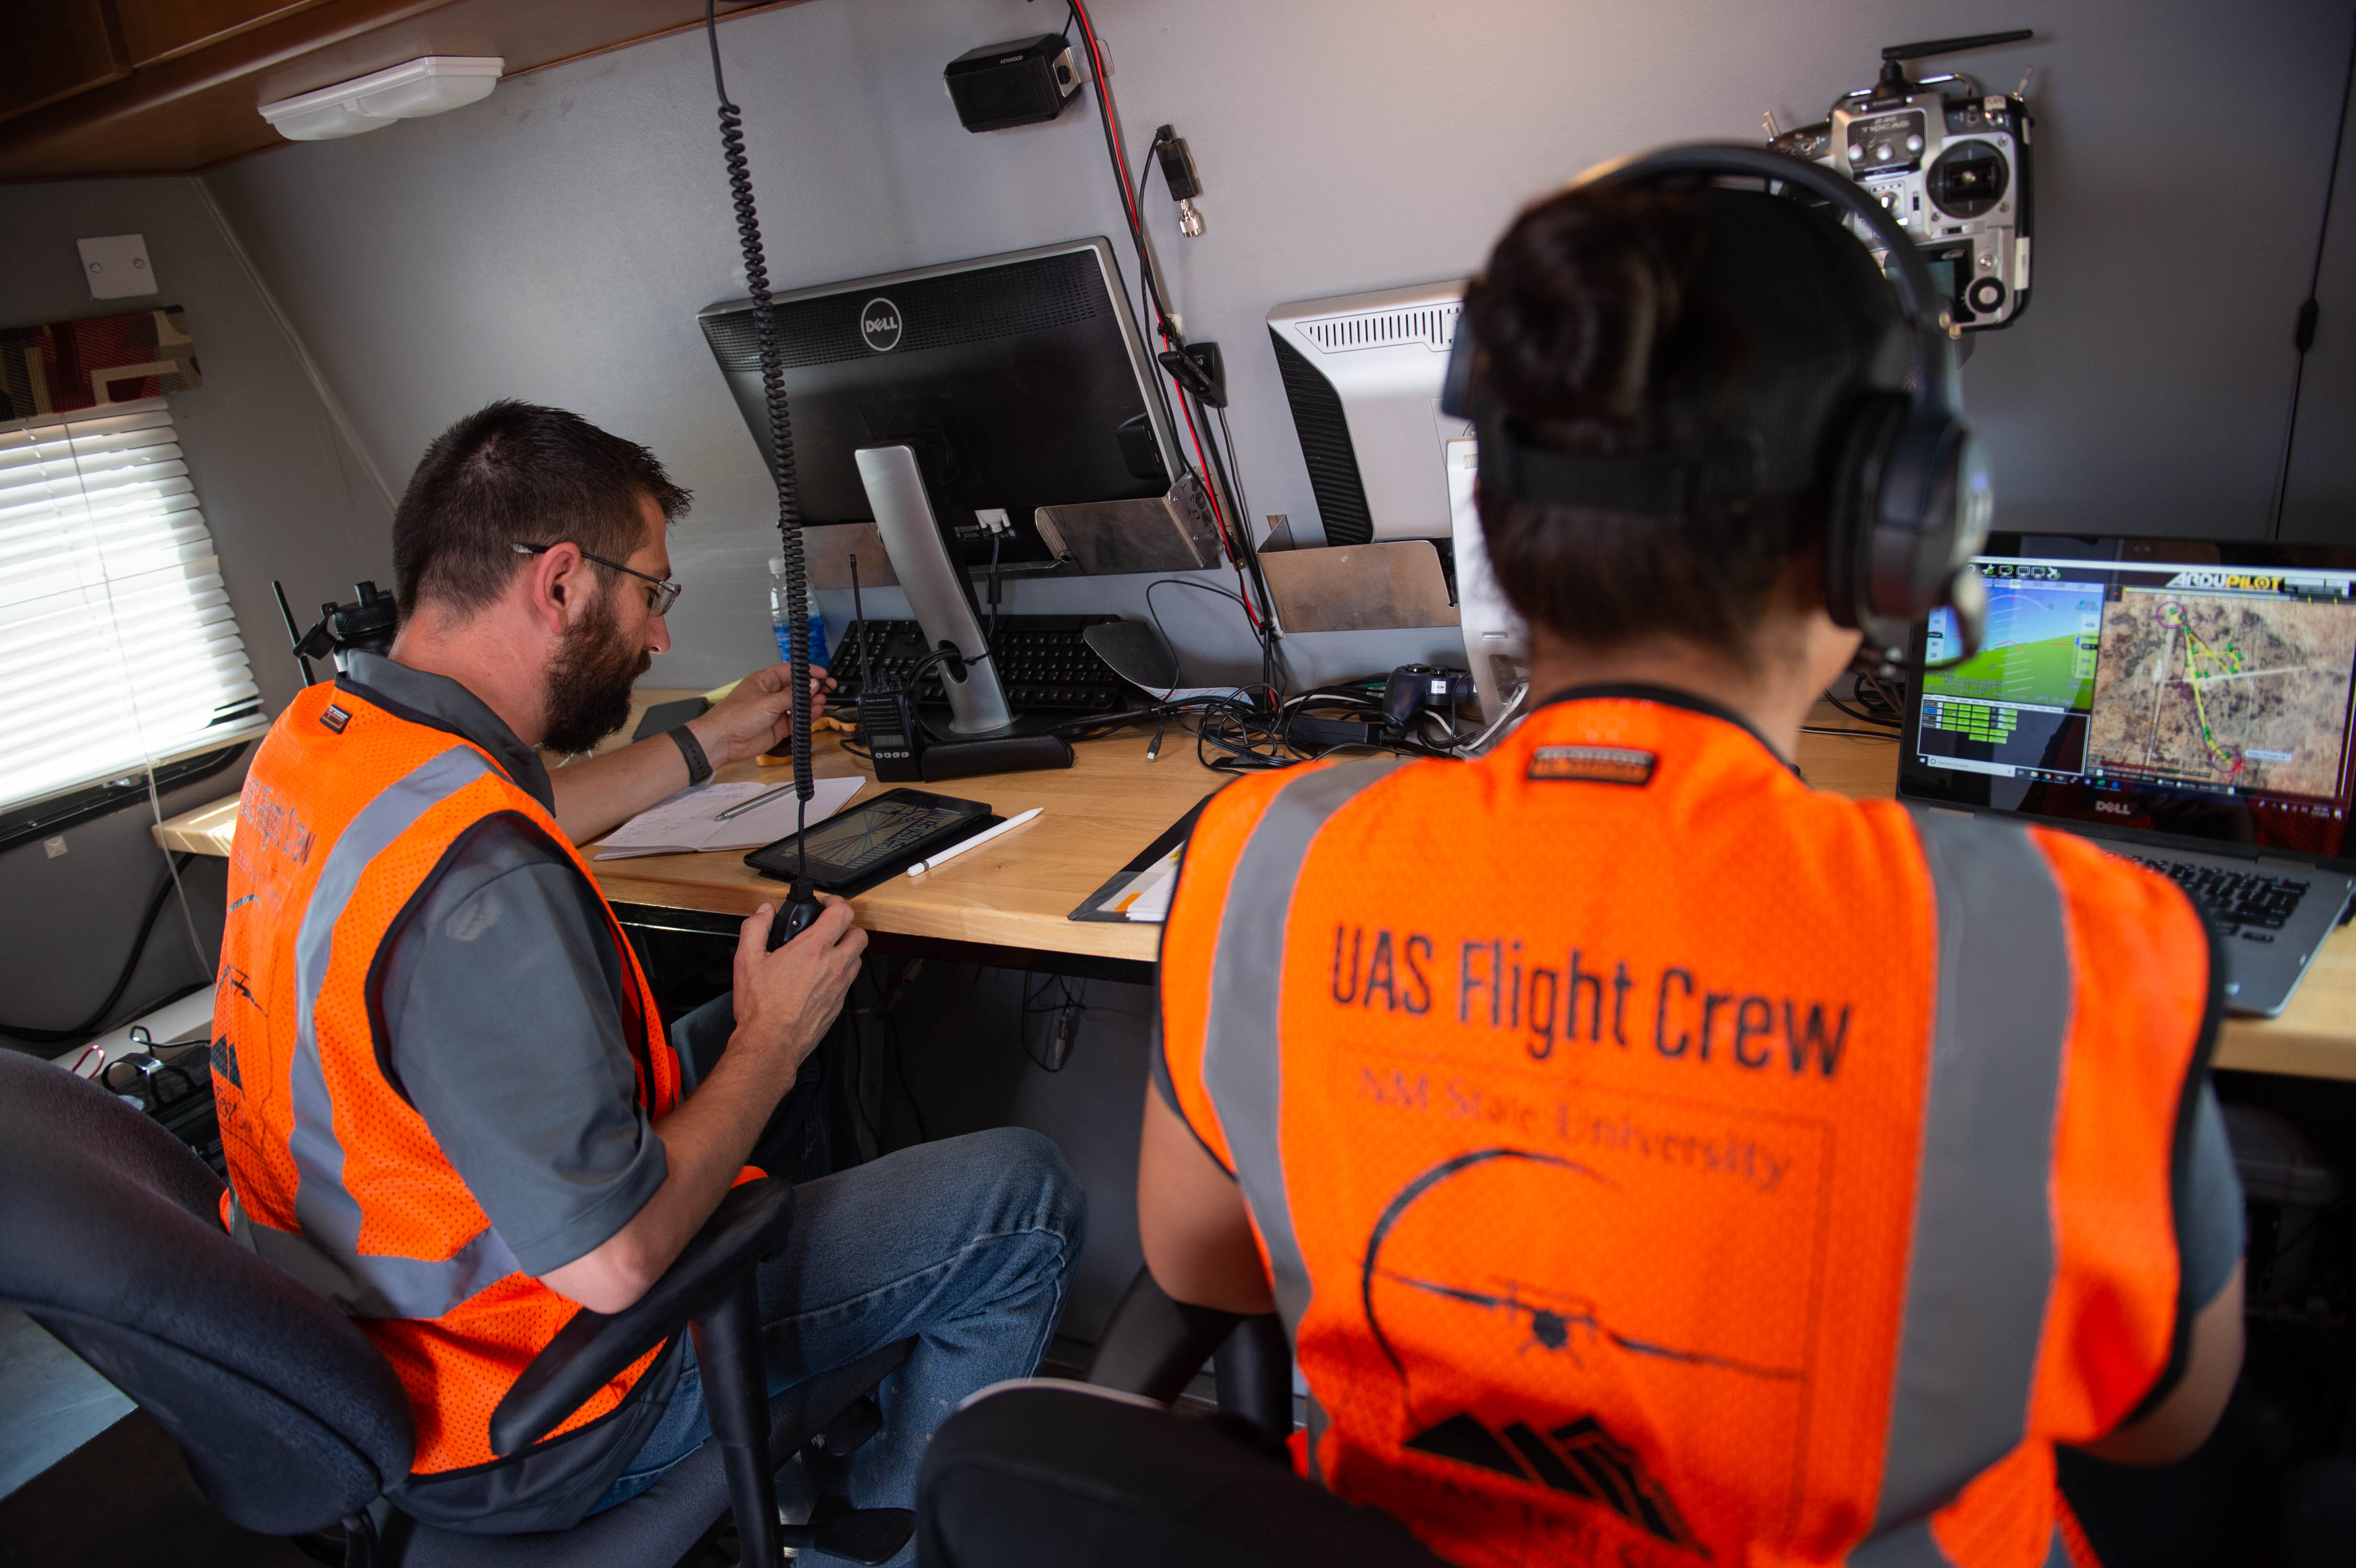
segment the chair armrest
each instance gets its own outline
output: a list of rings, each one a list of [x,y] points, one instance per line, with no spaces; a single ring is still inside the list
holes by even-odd
[[[1141,1268],[1109,1319],[1086,1379],[1090,1383],[1169,1403],[1183,1392],[1189,1381],[1242,1319],[1237,1314],[1176,1302],[1163,1292],[1147,1269]]]
[[[664,1275],[632,1306],[610,1317],[581,1308],[524,1370],[491,1415],[487,1434],[492,1453],[504,1456],[545,1436],[624,1370],[724,1297],[750,1269],[780,1248],[790,1227],[794,1196],[789,1184],[763,1179],[733,1188]]]

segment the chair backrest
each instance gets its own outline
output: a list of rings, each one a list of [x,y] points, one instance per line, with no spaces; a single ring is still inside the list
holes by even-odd
[[[398,1380],[369,1341],[328,1302],[230,1238],[220,1221],[220,1184],[189,1149],[116,1096],[48,1062],[0,1049],[0,1300],[21,1307],[169,1430],[207,1496],[232,1522],[263,1534],[290,1535],[322,1528],[356,1511],[408,1472],[414,1442],[409,1406]]]

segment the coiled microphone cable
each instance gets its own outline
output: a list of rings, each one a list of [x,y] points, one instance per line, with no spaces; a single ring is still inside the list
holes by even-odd
[[[769,439],[769,464],[778,503],[777,522],[787,581],[790,677],[792,777],[798,801],[797,824],[799,857],[793,891],[797,900],[808,896],[806,812],[813,795],[807,577],[789,413],[775,334],[766,260],[742,128],[743,112],[727,95],[717,41],[715,0],[706,0],[706,21],[725,164],[755,322]]]

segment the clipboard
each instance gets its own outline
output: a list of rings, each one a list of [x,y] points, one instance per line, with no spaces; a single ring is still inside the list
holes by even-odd
[[[1119,895],[1132,879],[1152,867],[1184,842],[1209,799],[1218,792],[1207,794],[1169,828],[1066,916],[1070,921],[1122,923],[1143,923],[1130,921],[1125,912],[1105,907]]]

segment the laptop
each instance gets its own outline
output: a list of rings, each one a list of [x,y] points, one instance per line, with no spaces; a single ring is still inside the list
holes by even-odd
[[[1985,646],[1967,662],[1915,677],[1901,733],[1900,797],[1926,808],[2007,816],[2070,830],[2166,873],[2186,889],[2224,939],[2226,1004],[2239,1014],[2278,1016],[2356,891],[2356,844],[2351,844],[2351,685],[2356,683],[2356,549],[2239,542],[1994,534],[1976,562],[1989,596]],[[1957,647],[1953,616],[1943,611],[1914,630],[1917,662],[1948,658]]]

